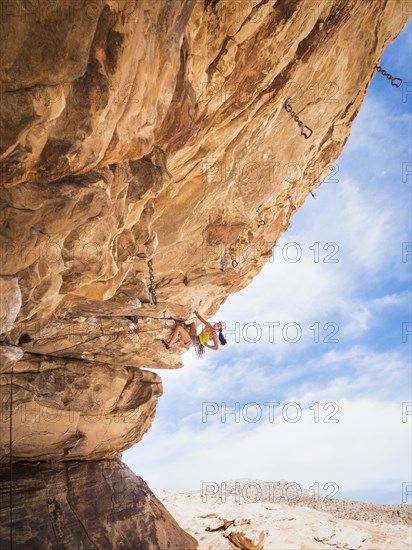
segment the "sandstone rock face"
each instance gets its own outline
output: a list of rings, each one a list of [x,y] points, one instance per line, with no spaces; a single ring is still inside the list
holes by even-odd
[[[182,345],[167,353],[160,341],[178,321],[192,321],[194,308],[211,316],[230,294],[246,286],[271,256],[270,251],[312,189],[320,184],[342,149],[385,46],[396,37],[407,20],[401,2],[382,0],[324,1],[284,0],[253,2],[206,1],[102,0],[53,3],[19,1],[2,3],[1,32],[0,194],[1,374],[2,427],[8,424],[13,394],[13,460],[52,461],[109,459],[140,439],[152,423],[161,380],[141,368],[181,368]],[[285,108],[285,99],[313,133],[307,140]],[[0,462],[9,460],[8,430],[1,429]],[[148,261],[152,260],[157,306],[150,277]]]
[[[71,3],[29,2],[17,0],[3,3],[2,24],[4,30],[1,80],[3,87],[2,127],[4,131],[2,145],[4,183],[9,186],[35,180],[45,183],[75,173],[84,173],[99,165],[106,166],[127,159],[138,159],[152,150],[154,131],[162,122],[174,91],[179,66],[182,38],[193,4],[193,0],[172,3],[147,0],[136,2],[105,0],[82,0]]]
[[[17,550],[42,550],[47,547],[51,550],[94,549],[132,549],[157,550],[161,548],[173,550],[193,549],[197,547],[196,541],[181,529],[173,518],[140,477],[136,477],[119,459],[88,462],[74,462],[53,464],[17,464],[13,470],[14,489],[13,494],[13,548]],[[8,548],[9,536],[9,496],[6,492],[0,503],[0,535],[4,548]],[[3,467],[0,471],[0,482],[3,487],[8,479],[8,469]]]
[[[73,460],[88,456],[96,458],[113,457],[121,450],[129,446],[131,441],[138,441],[149,428],[153,420],[157,401],[162,391],[161,378],[152,372],[124,367],[110,368],[106,365],[71,359],[63,359],[35,356],[27,360],[23,359],[17,363],[13,377],[13,412],[12,427],[14,435],[12,452],[14,460]],[[10,422],[10,395],[0,385],[2,401],[2,418],[4,427]],[[7,462],[9,458],[9,433],[4,433],[0,445],[0,461]],[[9,382],[9,376],[0,380],[3,385]]]

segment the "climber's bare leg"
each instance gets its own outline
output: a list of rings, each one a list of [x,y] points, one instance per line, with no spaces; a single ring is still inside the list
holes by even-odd
[[[196,323],[194,322],[192,322],[189,327],[189,334],[191,338],[196,335],[197,331],[196,327]]]
[[[171,346],[181,337],[184,344],[186,345],[190,343],[192,337],[188,331],[182,326],[184,325],[177,325],[168,343],[170,347]],[[192,325],[191,324],[190,330],[192,329]]]

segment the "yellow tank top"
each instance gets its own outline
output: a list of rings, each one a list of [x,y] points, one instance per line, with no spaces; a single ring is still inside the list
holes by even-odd
[[[199,335],[199,340],[200,344],[204,344],[208,342],[210,338],[208,333],[207,333],[205,329],[203,329],[201,333]]]

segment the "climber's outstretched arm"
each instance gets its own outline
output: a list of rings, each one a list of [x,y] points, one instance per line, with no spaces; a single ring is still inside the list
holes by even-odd
[[[204,324],[206,325],[207,324],[211,324],[203,318],[196,310],[195,313],[195,314],[200,321]]]

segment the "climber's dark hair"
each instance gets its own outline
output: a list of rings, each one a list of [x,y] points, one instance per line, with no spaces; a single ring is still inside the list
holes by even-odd
[[[226,345],[227,341],[224,336],[222,332],[222,329],[221,329],[218,334],[219,340],[222,346],[225,345]]]

